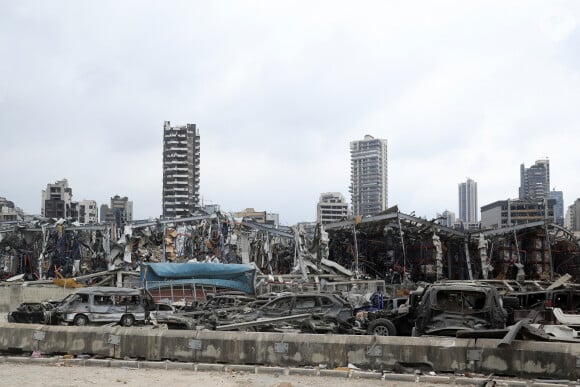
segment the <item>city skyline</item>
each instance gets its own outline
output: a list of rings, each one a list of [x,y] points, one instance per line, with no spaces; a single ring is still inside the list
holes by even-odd
[[[177,125],[196,122],[202,135],[200,203],[219,204],[224,212],[251,208],[279,213],[283,224],[314,220],[316,204],[322,192],[339,192],[349,199],[350,169],[349,143],[367,134],[389,140],[389,206],[397,205],[401,211],[430,219],[445,208],[457,211],[457,182],[468,176],[478,182],[478,205],[519,196],[519,165],[549,157],[551,189],[562,191],[565,209],[580,196],[580,181],[574,178],[580,159],[575,133],[580,122],[576,101],[580,98],[580,27],[580,3],[567,1],[556,4],[532,1],[525,4],[488,1],[402,4],[369,1],[355,7],[345,2],[278,2],[166,3],[114,2],[33,2],[4,2],[0,7],[0,37],[0,52],[4,53],[0,69],[1,194],[29,213],[40,213],[39,191],[48,183],[67,178],[77,200],[90,199],[104,204],[115,194],[128,197],[134,202],[134,219],[157,217],[162,213],[162,124],[166,119]]]

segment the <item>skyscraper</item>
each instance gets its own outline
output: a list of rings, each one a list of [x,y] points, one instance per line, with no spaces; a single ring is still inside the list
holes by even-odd
[[[473,180],[468,177],[466,183],[459,183],[458,189],[459,205],[459,215],[458,219],[466,223],[478,223],[478,212],[477,183]]]
[[[365,135],[364,140],[354,141],[350,142],[351,164],[351,184],[350,189],[353,211],[354,215],[372,215],[387,209],[388,205],[387,144],[387,139],[376,139],[369,135]]]
[[[167,120],[164,124],[163,169],[163,184],[162,201],[163,217],[169,218],[190,216],[199,206],[200,168],[200,136],[195,124],[190,124],[172,127]]]
[[[550,176],[549,159],[543,159],[537,160],[535,164],[527,169],[522,162],[520,169],[520,178],[519,199],[540,200],[547,198],[550,188]]]

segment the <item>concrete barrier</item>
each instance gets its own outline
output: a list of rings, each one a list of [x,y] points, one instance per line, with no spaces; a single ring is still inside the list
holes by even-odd
[[[411,372],[415,369],[457,373],[468,372],[522,377],[576,380],[580,377],[579,366],[580,344],[521,341],[515,341],[509,348],[497,348],[498,340],[483,340],[429,337],[391,337],[235,332],[195,331],[153,329],[149,327],[95,327],[52,326],[2,323],[0,327],[0,353],[31,353],[36,350],[43,354],[56,355],[60,354],[83,355],[114,359],[133,359],[137,361],[155,361],[168,360],[187,363],[210,364],[223,368],[225,364],[288,367],[294,368],[308,366],[332,369],[353,364],[362,369],[402,372]]]
[[[0,313],[6,313],[15,310],[22,302],[37,302],[49,300],[61,300],[78,289],[73,288],[65,288],[52,285],[34,285],[28,286],[20,284],[13,284],[0,287]]]

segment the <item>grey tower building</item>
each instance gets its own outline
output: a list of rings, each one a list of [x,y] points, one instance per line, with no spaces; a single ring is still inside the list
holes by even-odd
[[[459,220],[468,223],[478,223],[478,216],[477,212],[478,208],[477,183],[469,177],[465,183],[459,183],[458,187],[459,209]]]
[[[354,216],[363,215],[371,215],[376,214],[388,208],[387,139],[376,139],[369,135],[365,135],[364,140],[350,142],[351,164],[351,183],[350,190]]]
[[[519,199],[540,200],[546,199],[550,190],[550,174],[549,161],[546,157],[546,159],[537,160],[535,164],[529,168],[525,168],[524,164],[521,164],[520,171]]]
[[[168,120],[164,124],[163,163],[163,184],[162,201],[163,217],[167,218],[186,217],[190,216],[199,206],[200,170],[200,136],[195,124],[190,124],[172,127]]]

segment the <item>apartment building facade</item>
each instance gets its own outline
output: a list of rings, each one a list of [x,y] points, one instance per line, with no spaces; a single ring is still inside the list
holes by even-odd
[[[556,201],[552,199],[534,200],[522,200],[518,199],[514,200],[509,199],[494,202],[490,204],[481,207],[481,227],[486,228],[502,228],[544,220],[554,221]]]
[[[351,215],[349,204],[341,193],[337,192],[328,192],[326,193],[322,193],[317,204],[317,222],[324,224],[338,222],[347,218]]]
[[[116,195],[110,198],[110,206],[106,205],[105,204],[101,205],[101,213],[100,218],[101,222],[114,223],[119,227],[133,220],[133,202],[128,199],[128,197],[123,197]]]
[[[388,208],[388,186],[387,139],[377,139],[369,135],[365,135],[364,139],[350,142],[351,168],[351,181],[350,190],[353,214],[356,216],[373,215],[385,210]]]
[[[199,208],[200,170],[200,139],[199,132],[195,124],[188,124],[181,126],[171,126],[170,121],[164,121],[163,144],[163,180],[162,203],[162,215],[166,218],[188,217]]]
[[[67,179],[63,179],[51,184],[47,184],[46,190],[42,190],[41,211],[41,215],[48,218],[63,219],[72,219],[76,220],[78,218],[77,205],[72,203],[72,188],[69,187]]]
[[[520,177],[519,198],[521,199],[536,200],[541,200],[547,197],[550,191],[550,164],[548,158],[537,160],[534,165],[533,165],[528,168],[522,163],[520,167]]]

